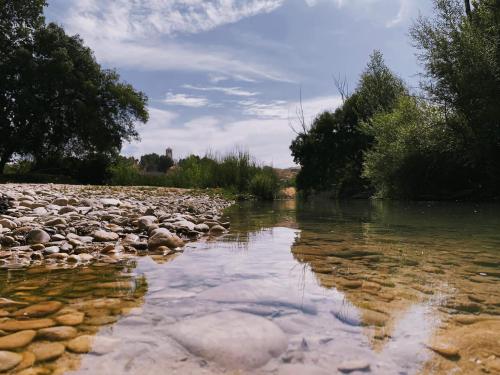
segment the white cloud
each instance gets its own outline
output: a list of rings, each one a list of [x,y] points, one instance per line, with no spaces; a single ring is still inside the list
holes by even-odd
[[[211,105],[208,99],[204,97],[190,96],[183,94],[174,94],[169,92],[166,95],[165,99],[162,100],[163,103],[169,105],[181,106],[195,108],[205,107]]]
[[[253,92],[242,89],[238,87],[226,87],[214,86],[206,87],[196,86],[187,84],[182,86],[183,88],[200,91],[206,91],[221,92],[226,95],[233,96],[250,97],[255,96],[259,94],[258,92]]]
[[[129,144],[124,148],[124,154],[138,157],[143,154],[152,152],[163,153],[166,147],[171,147],[177,159],[193,153],[202,155],[209,151],[222,152],[231,151],[238,146],[244,149],[248,149],[259,161],[279,167],[288,167],[294,164],[288,147],[295,135],[290,126],[294,118],[283,116],[284,112],[275,112],[282,114],[276,116],[269,112],[265,112],[265,116],[256,115],[245,119],[233,120],[212,115],[199,117],[192,119],[187,122],[181,122],[177,114],[172,112],[154,108],[150,108],[150,122],[138,128],[141,138],[140,142]],[[303,102],[306,121],[310,121],[318,113],[324,110],[333,110],[340,102],[340,98],[332,96],[308,99]],[[289,103],[281,102],[281,107],[291,109],[292,116],[296,107],[300,103],[294,102]]]
[[[197,33],[210,30],[223,25],[236,22],[244,18],[272,11],[282,5],[285,0],[111,0],[72,0],[69,5],[66,12],[59,21],[64,23],[69,32],[80,34],[88,45],[94,50],[98,59],[113,66],[158,71],[185,71],[206,72],[216,77],[222,76],[245,81],[253,81],[261,79],[290,82],[293,78],[278,70],[260,63],[253,58],[238,57],[234,50],[224,49],[210,45],[181,42],[177,40],[176,35]]]

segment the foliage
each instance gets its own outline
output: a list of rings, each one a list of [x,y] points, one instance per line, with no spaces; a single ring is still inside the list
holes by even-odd
[[[201,158],[196,155],[191,155],[182,160],[165,174],[153,174],[143,173],[133,158],[129,159],[121,157],[110,169],[111,175],[109,182],[114,185],[130,185],[163,186],[200,189],[211,188],[222,188],[234,194],[252,194],[262,199],[274,199],[277,195],[279,188],[279,179],[272,167],[260,167],[247,152],[235,151],[222,156],[210,155]]]
[[[170,155],[159,155],[155,153],[150,154],[142,155],[140,159],[139,165],[142,170],[146,172],[154,172],[165,173],[174,165],[174,161]]]
[[[468,16],[460,0],[435,0],[435,18],[420,18],[411,29],[411,35],[420,52],[419,57],[424,64],[427,80],[423,83],[432,101],[441,106],[447,116],[453,118],[460,117],[465,126],[454,128],[454,137],[459,143],[463,143],[464,147],[456,152],[463,152],[465,158],[463,167],[474,172],[468,178],[470,188],[483,195],[495,194],[500,181],[500,2],[496,0],[483,0],[473,2],[474,7]]]
[[[361,176],[363,157],[363,152],[369,148],[374,137],[362,131],[360,124],[364,121],[370,121],[370,117],[377,112],[391,109],[398,97],[407,91],[402,81],[390,71],[385,64],[381,53],[376,50],[372,55],[366,69],[361,76],[355,92],[346,99],[343,105],[334,112],[324,112],[317,117],[310,128],[298,134],[290,147],[295,161],[302,167],[297,177],[297,187],[303,191],[318,190],[327,190],[334,191],[337,196],[350,196],[369,190],[367,183]]]
[[[42,13],[44,2],[21,0],[11,2],[0,12],[1,42],[2,48],[0,66],[0,106],[3,110],[0,114],[0,172],[13,155],[30,156],[36,161],[35,165],[46,164],[48,160],[66,159],[71,160],[77,159],[91,168],[104,167],[103,160],[111,158],[119,152],[123,141],[137,138],[135,127],[137,121],[145,122],[148,117],[146,106],[147,97],[142,93],[135,91],[132,86],[121,82],[116,72],[102,69],[96,61],[91,51],[78,36],[68,36],[61,27],[54,24],[45,25]]]
[[[420,199],[432,197],[448,198],[453,196],[458,190],[467,188],[460,182],[472,172],[464,169],[461,154],[457,151],[463,149],[464,145],[457,140],[451,127],[448,126],[450,119],[446,119],[441,109],[413,97],[408,96],[400,98],[394,109],[390,112],[376,114],[370,123],[364,123],[364,130],[374,137],[374,146],[365,152],[364,176],[369,179],[376,189],[378,196],[383,197]]]

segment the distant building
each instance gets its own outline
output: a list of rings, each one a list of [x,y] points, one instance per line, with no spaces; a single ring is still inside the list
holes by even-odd
[[[172,160],[173,160],[173,152],[171,148],[167,148],[165,152],[166,157]]]

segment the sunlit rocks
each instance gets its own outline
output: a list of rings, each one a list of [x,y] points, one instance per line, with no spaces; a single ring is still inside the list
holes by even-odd
[[[42,244],[46,243],[50,241],[50,235],[46,232],[44,230],[38,229],[34,229],[27,234],[26,241],[29,244]]]
[[[250,369],[259,367],[267,363],[271,358],[279,356],[286,350],[288,341],[286,336],[279,327],[267,319],[254,315],[232,311],[227,311],[208,315],[198,318],[184,320],[168,328],[168,333],[191,353],[217,363],[227,368],[234,369]]]
[[[0,323],[0,330],[10,331],[33,330],[50,327],[55,325],[55,322],[51,319],[38,319],[34,320],[8,320]]]
[[[102,355],[113,351],[119,341],[116,339],[99,336],[82,335],[68,342],[67,345],[68,350],[75,353],[92,353]]]
[[[451,358],[458,357],[459,355],[459,348],[450,343],[437,340],[433,343],[428,345],[428,348],[441,355],[445,357]]]
[[[7,371],[15,367],[21,362],[23,358],[20,354],[7,351],[0,351],[0,372],[2,372]]]
[[[20,353],[22,356],[22,361],[16,366],[15,370],[18,371],[23,370],[29,368],[33,366],[36,360],[36,358],[34,354],[28,351],[27,351]]]
[[[100,242],[115,241],[119,239],[119,235],[117,233],[100,230],[94,232],[92,236],[93,236],[96,241]]]
[[[32,305],[27,307],[19,310],[14,313],[14,317],[41,317],[53,313],[57,311],[62,307],[62,303],[58,301],[48,301]]]
[[[149,238],[148,243],[148,247],[150,250],[154,250],[161,246],[166,246],[171,249],[175,249],[175,248],[184,246],[184,242],[178,236],[174,234],[170,234],[159,232]]]
[[[61,356],[65,351],[65,347],[63,344],[50,342],[38,341],[31,344],[27,349],[34,354],[37,362],[45,361],[55,359]]]
[[[37,337],[48,340],[53,341],[69,340],[74,338],[79,333],[74,327],[66,326],[58,326],[56,327],[51,327],[38,330]]]
[[[26,305],[28,303],[22,302],[14,301],[10,299],[4,298],[0,298],[0,307],[20,306]]]
[[[76,312],[72,312],[65,314],[57,316],[54,318],[56,322],[62,325],[71,326],[75,326],[80,324],[83,322],[85,314],[84,313],[75,311]]]
[[[0,338],[0,350],[13,350],[21,348],[27,345],[33,340],[36,335],[36,331],[32,330],[26,330],[24,331],[16,332],[16,333],[1,337]]]

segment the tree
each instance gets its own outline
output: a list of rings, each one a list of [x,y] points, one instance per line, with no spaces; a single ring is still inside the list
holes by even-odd
[[[150,154],[142,155],[140,159],[139,166],[140,164],[141,169],[147,172],[157,172],[164,173],[168,171],[174,164],[173,160],[169,154],[163,155],[159,155],[155,153]]]
[[[475,172],[470,176],[470,185],[472,189],[494,192],[500,181],[500,12],[500,2],[496,0],[483,0],[473,2],[474,8],[466,7],[458,0],[435,0],[435,16],[431,18],[420,18],[411,29],[411,35],[419,52],[419,57],[425,67],[426,79],[423,85],[432,101],[441,106],[449,117],[459,117],[466,126],[454,127],[455,136],[465,145],[464,151],[466,160],[463,167]]]
[[[291,149],[295,162],[301,165],[301,170],[297,177],[297,187],[303,191],[318,190],[325,190],[332,191],[338,196],[350,196],[361,193],[366,193],[370,188],[367,181],[362,176],[363,152],[368,149],[373,141],[373,137],[362,130],[361,123],[366,122],[377,112],[391,109],[399,96],[408,92],[400,78],[394,75],[385,64],[381,52],[375,51],[371,56],[367,67],[361,76],[356,89],[353,94],[346,99],[343,105],[334,112],[326,112],[319,115],[314,121],[311,127],[300,133],[292,143]]]
[[[41,11],[44,3],[37,1],[38,7],[28,7],[29,2],[20,0],[11,3],[21,4],[9,12],[2,13],[2,30],[8,30],[3,42],[8,50],[2,54],[0,70],[2,112],[0,122],[0,171],[13,155],[31,155],[38,164],[69,158],[80,160],[110,158],[118,154],[124,141],[129,141],[138,137],[135,127],[136,122],[146,122],[148,118],[146,107],[147,98],[143,93],[135,91],[131,85],[121,82],[119,76],[115,71],[102,69],[89,49],[78,36],[68,36],[61,27],[54,24],[44,25]],[[13,44],[11,35],[18,36],[18,41]]]

